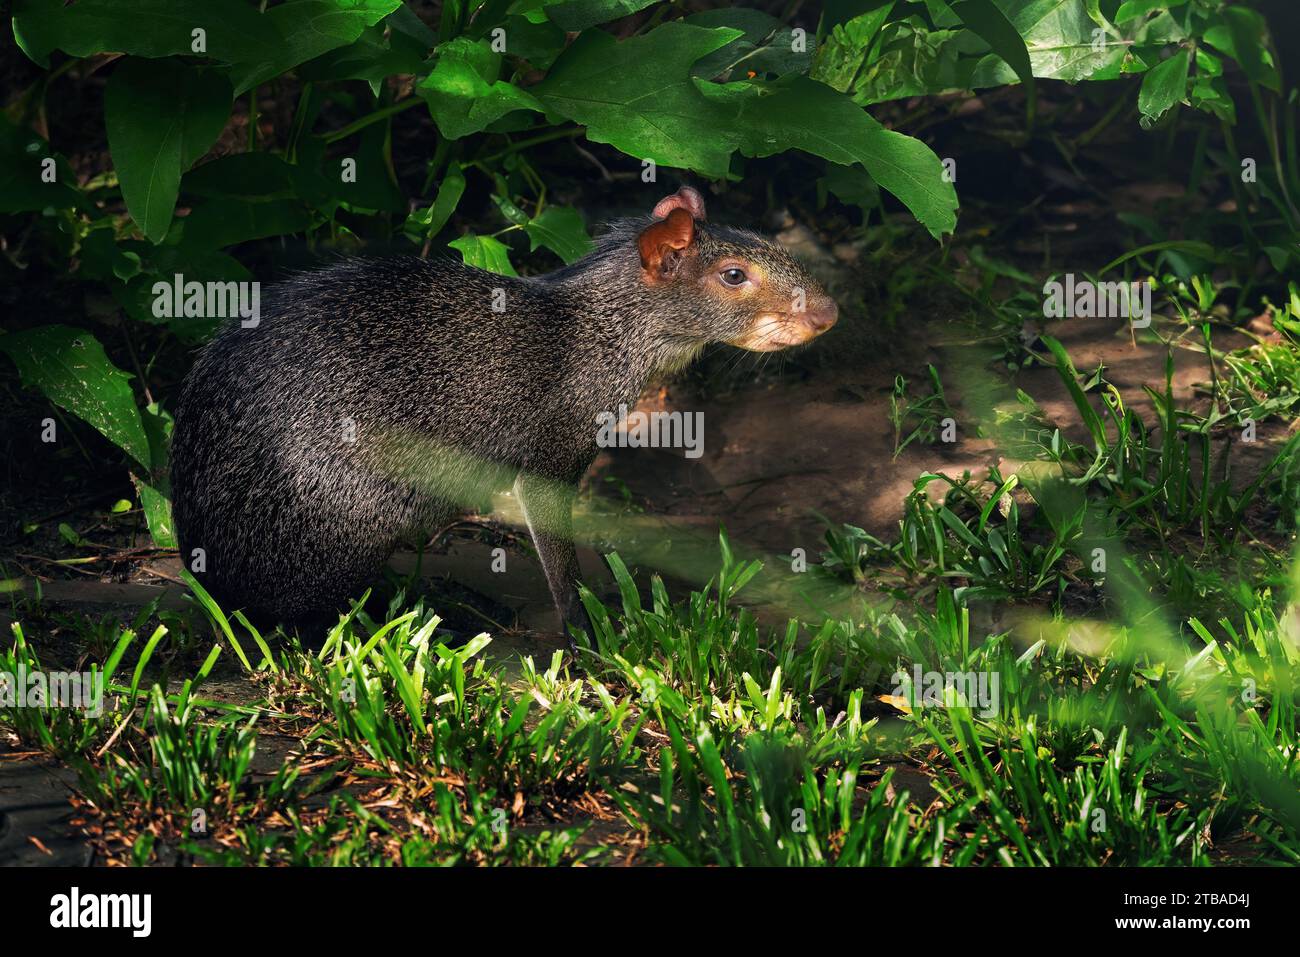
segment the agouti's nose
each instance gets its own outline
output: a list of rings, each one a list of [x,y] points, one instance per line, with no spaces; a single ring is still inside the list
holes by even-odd
[[[832,299],[826,301],[806,310],[802,316],[802,320],[814,333],[819,334],[833,326],[838,316],[838,306]]]

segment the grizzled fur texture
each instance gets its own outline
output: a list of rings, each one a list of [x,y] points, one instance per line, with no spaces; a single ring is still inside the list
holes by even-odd
[[[738,339],[754,321],[755,305],[702,293],[699,274],[683,272],[660,282],[645,282],[636,239],[652,220],[616,222],[587,258],[535,279],[504,277],[454,263],[413,258],[349,261],[281,283],[265,295],[258,327],[228,326],[202,351],[185,383],[176,413],[172,457],[174,516],[184,563],[194,568],[194,549],[205,551],[200,582],[224,603],[289,622],[345,604],[376,578],[394,547],[447,522],[514,480],[558,610],[567,623],[584,624],[574,585],[577,571],[569,519],[574,487],[596,454],[597,415],[634,402],[653,373],[685,365],[709,341]],[[772,298],[786,297],[798,286],[824,299],[818,284],[778,247],[750,232],[696,225],[691,261],[708,264],[730,253],[760,265]],[[502,289],[504,312],[492,309]]]

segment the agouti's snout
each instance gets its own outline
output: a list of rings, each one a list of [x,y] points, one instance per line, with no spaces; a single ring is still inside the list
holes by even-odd
[[[805,303],[799,302],[793,308],[778,311],[767,309],[758,312],[745,330],[738,337],[728,340],[733,345],[753,352],[767,352],[776,351],[809,342],[833,326],[838,318],[838,306],[829,296],[819,292]]]
[[[838,307],[834,300],[826,299],[815,307],[805,311],[801,318],[804,323],[811,331],[814,336],[819,335],[833,326],[838,319]]]

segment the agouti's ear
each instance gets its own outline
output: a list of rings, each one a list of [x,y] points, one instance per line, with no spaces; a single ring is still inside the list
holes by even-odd
[[[647,282],[653,283],[670,277],[675,272],[685,250],[691,246],[695,238],[695,221],[688,209],[677,207],[668,212],[666,219],[652,224],[639,235],[638,244],[644,275]]]
[[[652,214],[656,219],[666,219],[673,209],[686,209],[694,219],[701,222],[706,221],[706,216],[704,200],[701,194],[692,187],[682,187],[675,193],[659,201],[655,207]]]

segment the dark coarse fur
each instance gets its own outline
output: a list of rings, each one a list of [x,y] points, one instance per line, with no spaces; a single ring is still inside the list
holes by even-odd
[[[586,259],[536,279],[504,277],[438,259],[351,260],[289,280],[266,292],[256,328],[227,325],[201,353],[185,383],[176,412],[172,458],[174,514],[183,560],[219,600],[285,621],[340,605],[374,580],[396,545],[440,524],[521,472],[532,484],[521,496],[545,566],[548,550],[559,554],[560,569],[545,569],[562,614],[567,610],[560,593],[576,571],[571,544],[546,547],[543,539],[569,537],[567,489],[576,484],[596,454],[597,415],[635,401],[652,373],[686,364],[707,341],[731,339],[752,317],[702,297],[692,283],[642,283],[636,237],[652,220],[616,222]],[[733,248],[760,259],[776,283],[818,287],[780,248],[751,233],[700,225],[696,237],[700,257],[715,257]],[[493,311],[494,290],[504,290],[504,311]]]

